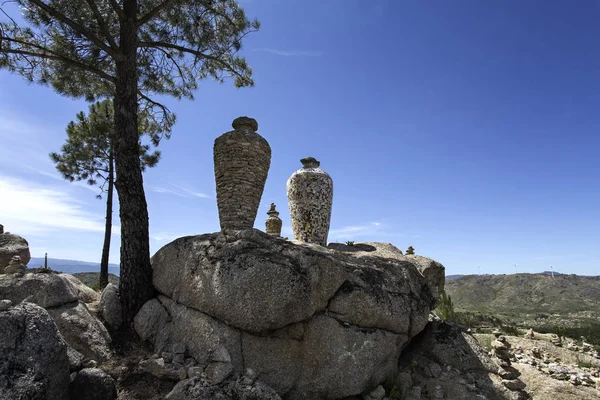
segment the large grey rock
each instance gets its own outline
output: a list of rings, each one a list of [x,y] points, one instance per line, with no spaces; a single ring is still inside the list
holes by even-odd
[[[100,369],[96,368],[85,368],[80,371],[77,374],[74,381],[70,384],[70,389],[71,399],[84,400],[113,400],[117,399],[117,392],[115,383],[112,377]]]
[[[426,326],[429,313],[436,303],[440,283],[430,277],[443,275],[443,265],[427,259],[401,255],[397,248],[389,244],[371,243],[346,252],[344,247],[329,249],[314,244],[296,243],[273,238],[257,230],[246,230],[181,238],[162,248],[153,258],[154,284],[160,295],[146,303],[135,318],[135,328],[141,337],[152,342],[157,353],[169,352],[176,343],[184,344],[189,354],[202,368],[208,365],[213,355],[229,354],[235,374],[251,368],[259,378],[287,399],[338,399],[359,395],[374,388],[394,372],[403,346]]]
[[[81,353],[86,357],[99,361],[107,360],[111,355],[109,347],[111,342],[111,338],[108,332],[102,323],[96,318],[92,316],[86,306],[84,302],[76,302],[57,307],[48,309],[62,336],[69,346]]]
[[[17,235],[6,233],[0,234],[0,274],[4,274],[4,269],[9,263],[13,256],[20,256],[22,264],[26,265],[31,259],[28,243],[25,239]]]
[[[157,336],[171,319],[170,315],[158,299],[152,299],[144,304],[134,319],[134,328],[142,340],[154,342]]]
[[[254,332],[276,329],[306,319],[319,310],[323,310],[344,280],[344,272],[342,266],[326,254],[317,252],[276,239],[256,230],[247,230],[229,234],[214,234],[180,238],[158,251],[152,258],[154,286],[158,291],[181,304],[200,310],[220,320],[238,328]]]
[[[51,308],[78,301],[77,291],[71,282],[67,279],[62,277],[58,274],[50,273],[28,273],[19,278],[6,275],[0,277],[0,298],[11,300],[15,305],[24,300],[34,303],[44,308]]]
[[[115,330],[119,329],[122,323],[122,309],[119,294],[119,290],[117,285],[109,283],[102,292],[100,300],[100,310],[103,318],[111,329]]]
[[[85,284],[80,280],[76,277],[69,274],[63,273],[58,275],[62,279],[66,279],[72,284],[76,291],[77,296],[79,300],[85,303],[90,303],[95,302],[100,300],[100,294]]]
[[[43,400],[47,399],[58,400],[69,400],[68,388],[69,382],[69,363],[67,355],[67,347],[48,313],[42,308],[34,304],[23,303],[0,313],[0,399],[7,400]]]

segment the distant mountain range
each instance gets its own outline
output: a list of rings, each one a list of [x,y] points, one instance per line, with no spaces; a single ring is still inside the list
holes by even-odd
[[[48,258],[48,267],[55,271],[71,274],[86,272],[100,272],[100,263],[71,260]],[[44,265],[44,258],[36,257],[32,257],[27,266],[30,268],[37,268]],[[120,275],[120,269],[119,265],[113,264],[109,264],[109,273],[118,276]]]

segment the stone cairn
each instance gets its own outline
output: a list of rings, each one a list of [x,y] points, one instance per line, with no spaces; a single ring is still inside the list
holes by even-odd
[[[409,246],[405,253],[407,255],[414,255],[415,253],[415,248],[414,250],[413,246]]]
[[[16,276],[21,276],[25,273],[26,267],[22,262],[21,257],[19,256],[13,256],[10,261],[8,266],[5,269],[5,274],[12,274]]]
[[[311,156],[300,160],[304,166],[292,174],[288,180],[286,186],[289,207],[293,232],[295,240],[318,244],[323,246],[327,246],[327,240],[330,224],[333,194],[333,182],[329,174],[319,168],[320,162]]]
[[[266,229],[266,233],[271,236],[277,237],[281,237],[282,224],[282,220],[278,217],[279,213],[276,209],[275,203],[271,203],[270,209],[267,213],[268,217],[265,222]]]
[[[1,223],[0,226],[0,234],[4,234],[4,227]]]
[[[500,331],[496,330],[493,333],[496,338],[491,344],[492,346],[492,355],[496,358],[499,365],[498,375],[502,378],[502,384],[511,391],[519,392],[523,390],[526,385],[522,381],[518,379],[521,373],[512,366],[511,361],[512,355],[510,351],[511,346],[504,336],[502,336]]]
[[[256,120],[246,117],[238,117],[232,123],[234,130],[219,136],[214,143],[214,165],[219,215],[221,229],[230,229],[241,230],[253,228],[269,170],[271,157],[271,149],[267,141],[257,133],[258,125]]]

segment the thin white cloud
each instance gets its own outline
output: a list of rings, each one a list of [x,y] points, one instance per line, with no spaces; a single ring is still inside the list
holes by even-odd
[[[32,182],[0,176],[0,209],[3,213],[2,223],[7,231],[24,234],[37,235],[51,231],[67,229],[96,232],[103,232],[105,227],[103,216],[88,212],[85,208],[86,203],[76,200],[69,194],[50,186],[40,186]],[[113,226],[113,233],[119,235],[120,226]]]
[[[204,193],[193,190],[189,188],[171,183],[167,183],[166,185],[162,186],[154,186],[149,189],[157,193],[169,194],[181,197],[188,198],[195,198],[193,197],[210,199],[212,197]]]
[[[155,241],[160,242],[170,242],[184,235],[177,235],[163,232],[159,232],[151,235],[150,238]]]
[[[379,235],[383,232],[381,231],[382,225],[380,222],[370,222],[361,225],[347,226],[339,228],[330,229],[329,236],[330,238],[335,240],[348,239],[354,239],[358,237],[366,237],[370,236]]]
[[[289,57],[318,57],[323,55],[325,53],[322,51],[305,51],[289,50],[285,50],[269,48],[258,48],[252,50],[254,51],[265,52],[276,55],[280,56]]]

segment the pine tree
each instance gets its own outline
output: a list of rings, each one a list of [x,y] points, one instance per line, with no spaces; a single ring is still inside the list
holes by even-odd
[[[29,81],[52,86],[58,93],[73,97],[85,97],[89,102],[105,98],[114,99],[114,116],[115,136],[113,146],[117,178],[115,185],[119,199],[121,226],[120,289],[124,327],[129,327],[140,307],[154,295],[149,249],[148,213],[139,158],[138,110],[145,111],[160,127],[172,124],[174,115],[152,95],[166,95],[178,98],[192,98],[199,80],[210,77],[222,82],[229,77],[234,79],[236,87],[253,86],[252,72],[245,60],[237,55],[244,37],[259,28],[259,21],[250,21],[235,0],[8,0],[0,4],[0,67],[21,75]],[[10,16],[20,14],[17,20]]]
[[[104,240],[100,266],[99,287],[104,290],[108,283],[108,269],[112,224],[112,215],[114,184],[115,179],[114,166],[113,140],[114,136],[114,108],[111,100],[105,100],[91,105],[87,116],[83,112],[77,113],[77,121],[71,121],[67,127],[67,141],[61,148],[60,153],[52,152],[49,157],[55,162],[58,171],[69,181],[85,181],[90,185],[98,185],[100,190],[97,198],[102,198],[102,194],[106,192],[106,219]],[[160,159],[160,152],[156,150],[150,153],[150,145],[140,143],[140,160],[142,171],[147,167],[154,167]],[[141,119],[138,125],[141,129],[145,127],[150,132],[156,132],[157,128],[147,119]],[[158,145],[157,137],[154,137],[153,144]],[[169,137],[170,132],[165,132],[165,137]],[[145,134],[142,130],[139,137]],[[139,113],[140,118],[144,115]]]

